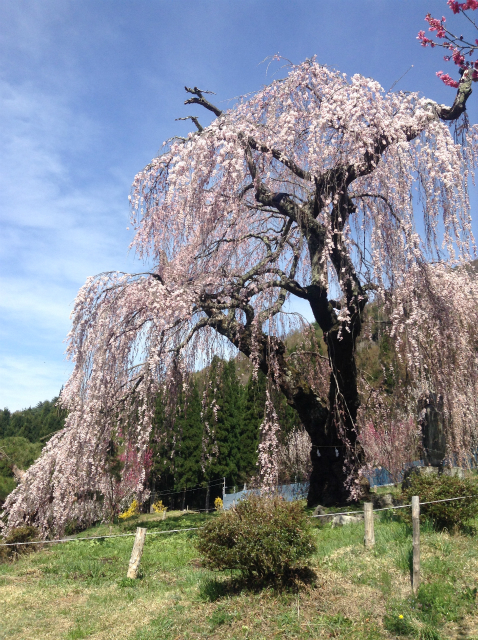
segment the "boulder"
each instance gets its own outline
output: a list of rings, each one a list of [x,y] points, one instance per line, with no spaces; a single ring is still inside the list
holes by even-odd
[[[373,505],[375,509],[380,509],[389,508],[394,506],[393,497],[391,493],[385,494],[373,495]]]
[[[407,489],[410,485],[410,478],[413,474],[425,476],[429,476],[438,475],[439,471],[440,471],[439,467],[431,466],[423,466],[421,467],[412,467],[406,470],[403,477],[402,484],[402,489]]]
[[[464,479],[465,477],[465,471],[463,468],[459,467],[445,467],[442,471],[443,475],[452,477],[456,477],[460,479]]]
[[[363,514],[358,514],[357,516],[353,515],[341,515],[333,516],[332,521],[332,526],[345,526],[343,525],[358,523],[363,522]]]

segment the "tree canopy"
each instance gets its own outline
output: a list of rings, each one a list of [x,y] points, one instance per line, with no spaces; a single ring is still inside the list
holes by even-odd
[[[0,438],[15,437],[21,437],[25,438],[31,442],[36,442],[47,438],[63,428],[66,415],[57,405],[58,398],[56,397],[49,401],[40,402],[34,407],[30,407],[21,411],[10,412],[8,408],[0,411]]]
[[[67,354],[76,365],[60,399],[69,412],[66,428],[49,442],[42,456],[6,503],[9,527],[24,520],[60,530],[70,518],[98,517],[104,507],[95,497],[107,495],[109,485],[104,461],[118,433],[141,455],[147,447],[154,414],[154,397],[164,389],[171,395],[187,391],[186,377],[216,354],[226,356],[241,351],[267,377],[268,387],[261,454],[266,477],[273,477],[277,413],[270,393],[277,388],[297,412],[312,441],[312,469],[309,502],[327,504],[359,495],[358,473],[363,464],[358,425],[360,400],[356,362],[356,343],[363,327],[364,308],[371,299],[383,300],[402,361],[407,363],[418,394],[431,386],[449,399],[450,445],[459,454],[475,437],[477,361],[473,345],[478,289],[466,265],[474,251],[467,189],[477,158],[478,128],[462,126],[458,141],[447,124],[463,115],[471,90],[472,70],[464,68],[452,107],[440,105],[416,93],[385,91],[376,81],[356,74],[350,78],[311,59],[289,67],[287,75],[220,112],[199,88],[185,88],[193,96],[185,103],[201,105],[217,116],[205,129],[194,116],[197,130],[184,139],[173,138],[134,180],[131,196],[132,217],[136,232],[133,246],[145,264],[144,273],[129,274],[112,272],[89,278],[76,298]],[[292,295],[306,302],[320,328],[327,355],[323,357],[313,330],[308,345],[288,355],[283,338],[302,321],[287,305]],[[429,362],[440,357],[440,372],[431,371]],[[460,398],[450,398],[460,385]],[[214,421],[214,399],[210,405]]]

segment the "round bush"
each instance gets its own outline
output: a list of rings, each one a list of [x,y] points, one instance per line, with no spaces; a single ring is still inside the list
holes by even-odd
[[[38,530],[34,527],[29,525],[25,525],[20,527],[14,528],[10,531],[9,535],[4,538],[0,538],[0,542],[5,544],[22,543],[33,541],[38,538]],[[5,561],[36,550],[39,546],[33,545],[22,544],[19,545],[0,547],[0,561]]]
[[[279,581],[283,582],[308,566],[307,560],[316,550],[310,523],[301,504],[297,502],[287,502],[277,496],[261,496],[251,495],[246,499],[242,500],[234,508],[222,512],[199,531],[198,549],[202,557],[204,566],[214,570],[238,570],[248,581]]]
[[[432,520],[437,528],[442,529],[446,528],[450,531],[463,527],[468,521],[478,516],[478,487],[476,481],[469,479],[462,479],[455,477],[443,475],[420,475],[414,472],[409,478],[407,487],[403,492],[403,497],[406,503],[411,502],[412,496],[417,495],[420,499],[420,503],[459,497],[464,497],[463,499],[420,506],[420,513]],[[401,515],[407,522],[411,522],[411,510],[405,509]]]

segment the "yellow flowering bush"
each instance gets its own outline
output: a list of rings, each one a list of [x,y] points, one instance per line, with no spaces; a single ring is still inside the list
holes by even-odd
[[[167,507],[163,504],[162,500],[159,500],[154,503],[153,503],[152,507],[154,512],[159,514],[163,514],[167,511]]]
[[[214,501],[214,505],[216,510],[219,511],[223,509],[223,500],[219,497],[217,497]]]
[[[128,509],[119,515],[120,520],[121,519],[126,519],[139,514],[139,504],[138,502],[135,498]]]

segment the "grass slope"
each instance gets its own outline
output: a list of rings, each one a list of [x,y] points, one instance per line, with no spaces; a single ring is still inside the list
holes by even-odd
[[[141,567],[141,578],[134,581],[125,578],[133,542],[133,537],[72,542],[53,546],[20,558],[14,563],[0,564],[0,638],[16,640],[43,639],[79,640],[85,638],[122,640],[236,639],[261,640],[279,638],[313,639],[328,638],[371,640],[411,637],[423,640],[478,639],[476,589],[478,582],[478,545],[475,537],[435,532],[424,523],[422,530],[422,565],[423,583],[417,598],[410,597],[411,532],[407,526],[384,514],[376,523],[376,546],[371,552],[363,549],[363,524],[332,529],[329,524],[316,530],[319,551],[313,560],[318,582],[298,592],[250,591],[231,588],[230,577],[211,573],[202,568],[194,545],[195,531],[147,536]],[[181,515],[175,512],[164,521],[153,515],[141,516],[139,520],[112,527],[101,525],[83,533],[82,537],[132,531],[140,524],[153,531],[200,526],[209,516],[195,514]]]

